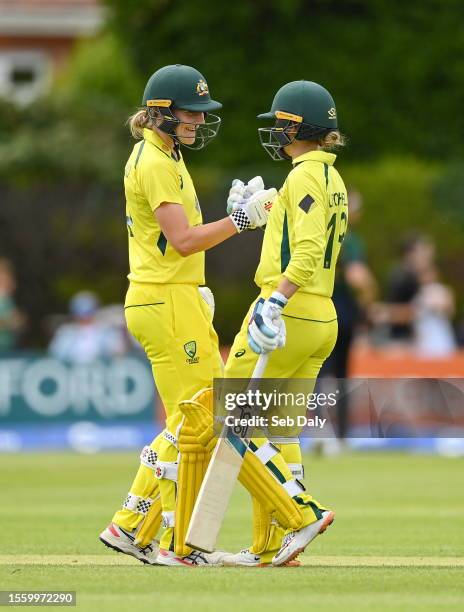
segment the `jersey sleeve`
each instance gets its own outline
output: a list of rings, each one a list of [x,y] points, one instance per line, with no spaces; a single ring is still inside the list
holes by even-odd
[[[147,200],[153,213],[163,202],[177,203],[180,204],[182,200],[180,190],[180,179],[173,166],[167,159],[167,163],[152,164],[146,163],[139,166],[139,185],[142,193]]]
[[[326,244],[326,218],[324,196],[316,180],[311,177],[306,176],[304,181],[290,180],[288,185],[290,206],[295,207],[294,246],[289,263],[283,274],[289,280],[300,287],[306,285],[320,264],[323,257]]]

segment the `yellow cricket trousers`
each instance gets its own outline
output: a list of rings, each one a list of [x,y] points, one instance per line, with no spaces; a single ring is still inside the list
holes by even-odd
[[[151,364],[155,382],[166,411],[166,428],[150,445],[162,462],[176,463],[178,451],[176,447],[177,429],[183,419],[178,406],[180,401],[190,399],[199,389],[211,386],[214,377],[222,376],[222,360],[219,352],[217,335],[213,327],[211,309],[199,293],[198,286],[183,284],[155,284],[131,283],[126,296],[125,307],[126,322],[130,332],[143,348]],[[152,470],[141,464],[129,493],[138,500],[147,500],[145,508],[160,494],[164,523],[168,528],[162,538],[161,547],[169,548],[172,537],[172,526],[169,520],[175,511],[176,489],[175,482],[166,479],[156,480]],[[127,529],[135,529],[143,518],[143,514],[125,507],[114,515],[113,522]]]

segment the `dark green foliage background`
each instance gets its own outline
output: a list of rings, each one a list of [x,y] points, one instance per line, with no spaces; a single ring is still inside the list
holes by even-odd
[[[97,290],[105,302],[122,300],[126,285],[127,264],[122,169],[133,143],[124,124],[128,115],[138,107],[146,78],[161,65],[178,62],[194,65],[206,75],[213,97],[223,102],[221,134],[205,152],[185,153],[207,221],[222,217],[229,181],[237,175],[247,180],[260,172],[269,184],[281,185],[289,166],[272,162],[258,144],[256,114],[268,109],[276,89],[289,80],[304,78],[323,83],[335,96],[342,131],[349,136],[349,146],[340,155],[338,165],[348,185],[363,191],[365,208],[360,230],[366,240],[370,262],[382,282],[386,281],[401,235],[413,229],[427,232],[436,238],[443,276],[460,293],[464,286],[462,269],[464,120],[464,62],[464,10],[459,0],[368,0],[258,0],[219,4],[210,0],[185,1],[177,0],[106,0],[110,17],[103,36],[79,45],[72,60],[48,97],[23,110],[0,101],[0,254],[14,259],[19,279],[18,301],[29,314],[31,324],[24,344],[35,345],[47,341],[41,321],[51,312],[64,311],[71,293],[85,286]],[[247,301],[255,294],[252,277],[259,251],[261,235],[259,231],[232,239],[207,254],[208,280],[220,304],[215,321],[223,342],[229,342],[240,323]]]

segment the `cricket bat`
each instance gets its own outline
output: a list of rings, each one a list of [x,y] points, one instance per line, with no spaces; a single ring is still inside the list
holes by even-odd
[[[214,552],[218,535],[229,504],[230,498],[237,480],[247,448],[247,443],[229,430],[224,431],[223,436],[218,440],[205,475],[193,510],[186,537],[186,544],[192,548],[206,552]],[[252,379],[261,379],[267,364],[269,353],[261,353],[252,375]],[[249,388],[253,386],[252,381]]]

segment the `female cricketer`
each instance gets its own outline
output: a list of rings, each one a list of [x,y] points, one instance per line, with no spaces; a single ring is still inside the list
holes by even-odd
[[[346,189],[340,175],[334,167],[335,155],[326,150],[343,144],[343,136],[339,133],[334,100],[328,91],[317,83],[300,80],[286,84],[276,94],[269,112],[259,115],[263,119],[274,119],[274,127],[258,129],[261,143],[274,160],[290,160],[293,167],[273,205],[265,231],[260,261],[255,277],[261,295],[252,303],[234,342],[225,369],[225,377],[248,378],[253,370],[260,352],[278,349],[271,353],[265,373],[265,378],[309,378],[313,386],[323,363],[333,350],[337,335],[337,317],[332,298],[336,262],[347,228],[348,214]],[[254,566],[270,564],[279,565],[294,558],[299,545],[294,534],[287,534],[282,541],[283,531],[276,523],[273,516],[254,498],[253,505],[253,546],[223,559],[226,565]],[[296,479],[303,479],[302,459],[298,438],[271,438]],[[235,197],[235,202],[240,201],[240,182]]]
[[[166,428],[140,455],[141,464],[121,510],[117,511],[108,527],[100,535],[101,542],[117,551],[129,554],[148,564],[179,565],[215,564],[218,555],[195,552],[181,556],[183,531],[179,522],[183,518],[177,499],[181,492],[182,504],[191,507],[207,463],[207,457],[182,429],[182,416],[178,403],[192,398],[198,390],[211,386],[213,378],[221,376],[223,366],[218,347],[218,340],[212,324],[212,293],[204,285],[204,251],[245,229],[263,226],[267,220],[271,192],[260,191],[250,197],[226,218],[204,225],[198,199],[180,150],[180,145],[195,149],[202,149],[217,135],[221,119],[211,113],[222,106],[211,98],[206,78],[194,68],[183,65],[171,65],[160,69],[150,77],[143,95],[142,107],[129,121],[132,136],[140,140],[134,147],[125,168],[126,215],[129,245],[130,283],[125,302],[127,328],[143,347],[152,366],[153,375],[166,412]],[[152,541],[162,522],[165,529],[159,548]],[[188,461],[186,466],[178,464],[179,450],[183,444]]]

